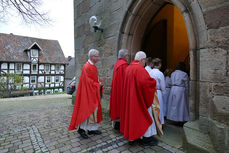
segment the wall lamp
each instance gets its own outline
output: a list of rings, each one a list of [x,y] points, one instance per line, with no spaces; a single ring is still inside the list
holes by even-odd
[[[99,27],[101,26],[101,20],[100,20],[95,16],[91,16],[89,20],[90,28],[91,26],[94,30],[95,33],[97,30],[103,32],[103,28]]]

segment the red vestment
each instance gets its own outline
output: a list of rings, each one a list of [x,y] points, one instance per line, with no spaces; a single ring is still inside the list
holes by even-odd
[[[120,104],[122,101],[123,88],[124,78],[124,73],[128,65],[127,61],[124,59],[122,58],[118,60],[114,66],[113,75],[111,90],[110,101],[109,115],[112,121],[120,118]]]
[[[144,135],[153,121],[149,113],[148,114],[148,109],[152,104],[154,99],[154,95],[156,90],[156,80],[150,77],[148,73],[142,65],[138,64],[139,61],[133,61],[127,68],[125,72],[124,83],[124,88],[123,92],[124,96],[121,113],[120,120],[120,130],[124,135],[124,137],[130,140],[135,140],[139,138]]]
[[[74,109],[73,108],[72,118],[70,123],[69,130],[74,130],[80,124],[88,118],[95,110],[98,106],[97,117],[97,123],[101,122],[102,120],[102,113],[100,99],[101,94],[100,91],[100,84],[98,78],[98,74],[97,67],[87,62],[84,66],[82,70],[80,78],[76,95]]]

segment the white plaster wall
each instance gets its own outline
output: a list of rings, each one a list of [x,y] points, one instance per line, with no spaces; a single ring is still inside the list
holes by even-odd
[[[2,63],[1,65],[1,69],[8,69],[8,67],[7,63]]]
[[[30,65],[28,64],[24,64],[23,67],[23,69],[30,69]]]
[[[39,69],[44,69],[44,65],[42,63],[40,66],[39,64]]]
[[[8,73],[8,70],[1,70],[3,71],[2,73],[3,75],[4,73],[3,72],[4,72],[7,73]]]
[[[44,82],[44,76],[40,76],[39,78],[38,76],[38,82]]]
[[[60,81],[64,81],[64,77],[62,76],[60,76]]]
[[[14,63],[10,63],[9,69],[14,69]]]
[[[9,73],[12,74],[16,71],[13,70],[9,70]]]
[[[23,74],[29,74],[30,72],[30,70],[23,70]]]
[[[55,81],[55,77],[53,75],[51,78],[51,82],[54,83]]]
[[[38,88],[43,87],[44,87],[44,84],[42,83],[38,83]]]
[[[29,88],[29,84],[23,84],[23,88]]]
[[[29,77],[25,76],[24,77],[23,83],[24,82],[25,83],[29,83]]]
[[[60,71],[61,69],[63,72],[64,68],[64,65],[61,65],[60,67]]]
[[[51,65],[51,70],[55,70],[55,65]]]

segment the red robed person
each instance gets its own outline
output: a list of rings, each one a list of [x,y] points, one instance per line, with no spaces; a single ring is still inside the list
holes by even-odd
[[[128,54],[128,50],[124,49],[119,50],[118,59],[114,66],[113,72],[113,76],[111,89],[109,114],[110,118],[115,129],[119,130],[120,124],[119,120],[120,118],[120,106],[122,99],[123,92],[124,76],[125,71],[128,65],[127,61],[129,56]]]
[[[154,100],[154,96],[156,89],[156,80],[150,77],[148,73],[144,68],[146,60],[146,54],[142,51],[138,51],[135,56],[135,59],[127,68],[125,72],[124,82],[123,97],[123,102],[120,119],[120,132],[124,134],[124,137],[130,140],[130,145],[138,139],[137,143],[138,142],[144,145],[156,145],[157,142],[153,139],[152,135],[155,135],[152,130],[156,130],[155,125],[153,121],[152,108],[150,114],[147,108],[151,108]]]
[[[78,133],[84,138],[87,140],[88,136],[86,132],[87,130],[90,136],[91,134],[98,135],[102,133],[98,130],[98,125],[102,120],[102,113],[100,100],[102,92],[101,87],[102,89],[102,84],[99,79],[98,74],[97,68],[95,65],[99,60],[99,51],[94,49],[91,49],[88,54],[89,58],[89,59],[85,65],[83,66],[80,78],[76,95],[74,109],[73,108],[72,118],[70,123],[69,130],[73,130],[78,129]]]

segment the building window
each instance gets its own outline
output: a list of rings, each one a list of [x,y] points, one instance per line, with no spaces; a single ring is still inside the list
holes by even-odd
[[[30,83],[31,81],[31,84],[35,84],[36,82],[36,76],[31,76],[30,80],[31,79]]]
[[[46,64],[45,67],[45,71],[47,74],[50,70],[50,65]]]
[[[50,83],[51,82],[51,78],[52,77],[48,76],[46,78],[46,83]]]
[[[56,65],[56,72],[59,72],[60,70],[60,65]]]
[[[22,64],[20,63],[16,63],[16,71],[22,71]]]
[[[59,76],[56,76],[55,78],[55,82],[58,83],[59,81]]]
[[[38,50],[36,49],[31,49],[31,57],[38,57]]]
[[[37,71],[37,65],[36,64],[32,64],[32,71]]]

